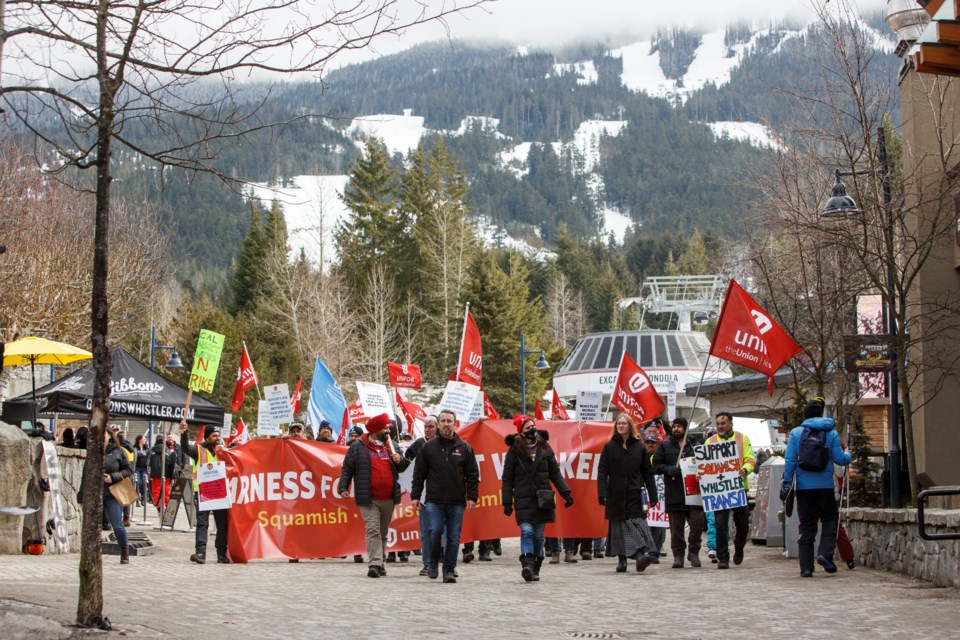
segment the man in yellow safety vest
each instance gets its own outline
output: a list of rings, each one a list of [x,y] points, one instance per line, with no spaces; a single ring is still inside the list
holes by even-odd
[[[744,506],[731,509],[714,511],[718,569],[728,569],[730,557],[728,544],[729,532],[729,520],[732,513],[735,530],[733,563],[739,566],[742,562],[749,529],[749,506]],[[733,430],[733,419],[730,413],[720,412],[715,417],[717,433],[706,440],[707,444],[735,440],[741,462],[740,475],[744,480],[744,489],[747,489],[747,475],[752,473],[756,464],[756,457],[748,437],[744,434]]]
[[[198,509],[196,516],[196,526],[195,553],[190,556],[191,561],[200,564],[204,564],[208,535],[209,519],[212,512],[217,527],[215,542],[218,563],[229,564],[227,549],[228,509],[221,509],[202,511]],[[217,450],[221,444],[219,430],[214,426],[207,425],[203,427],[203,435],[202,442],[197,446],[191,445],[185,419],[180,421],[181,441],[181,448],[183,453],[193,459],[193,478],[192,482],[195,500],[194,504],[199,505],[197,477],[197,470],[199,465],[217,461]]]

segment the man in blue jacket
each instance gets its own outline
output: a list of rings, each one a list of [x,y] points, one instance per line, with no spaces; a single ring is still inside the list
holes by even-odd
[[[814,566],[814,544],[817,532],[817,519],[815,515],[818,511],[822,530],[816,561],[828,573],[834,573],[838,570],[832,558],[835,550],[839,516],[834,493],[834,464],[847,466],[851,460],[851,454],[842,450],[840,438],[834,429],[835,421],[831,418],[823,418],[824,402],[819,397],[804,407],[804,422],[790,432],[786,452],[781,499],[785,499],[796,476],[796,504],[799,520],[799,560],[802,577],[812,577]]]

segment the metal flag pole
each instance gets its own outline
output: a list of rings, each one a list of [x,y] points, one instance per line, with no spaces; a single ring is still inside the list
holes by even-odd
[[[459,382],[460,366],[462,360],[463,348],[467,327],[467,323],[469,315],[469,302],[467,302],[465,306],[464,322],[461,339],[461,343],[455,371],[455,377]]]
[[[698,386],[693,404],[691,410],[690,422],[692,422],[699,399],[703,381],[704,380],[706,371],[708,367],[711,354],[708,352]],[[685,431],[680,446],[680,457],[682,457],[683,450],[687,441],[687,437],[690,430],[689,424],[688,427]]]

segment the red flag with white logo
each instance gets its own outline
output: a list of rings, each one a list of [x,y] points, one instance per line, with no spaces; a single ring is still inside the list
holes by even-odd
[[[731,280],[711,344],[710,354],[725,360],[745,366],[768,376],[768,391],[772,396],[775,373],[783,364],[802,350],[784,329],[774,322],[767,312],[735,281]]]
[[[546,420],[545,416],[543,413],[539,397],[535,402],[535,419],[540,420]]]
[[[414,434],[414,424],[416,420],[423,420],[428,416],[420,405],[412,402],[405,401],[399,391],[395,390],[397,404],[406,419],[408,433]]]
[[[458,381],[481,386],[482,374],[482,351],[480,333],[471,315],[468,310],[466,314],[457,375]]]
[[[246,347],[244,343],[240,364],[238,368],[237,379],[235,388],[232,399],[231,406],[233,412],[238,412],[243,403],[245,398],[245,392],[258,384],[258,378]]]
[[[413,364],[401,364],[393,363],[388,361],[387,365],[390,382],[390,386],[397,388],[408,388],[419,389],[422,385],[422,379],[419,365]]]
[[[552,420],[570,420],[569,416],[565,408],[562,404],[555,388],[553,389],[552,412]]]
[[[298,381],[298,382],[291,397],[291,404],[293,413],[296,414],[300,412],[301,399],[302,377]]]
[[[349,406],[348,410],[349,416],[348,415],[349,422],[353,424],[364,423],[368,420],[368,417],[364,415],[362,406],[359,399]]]
[[[249,439],[249,435],[242,419],[239,419],[237,425],[231,429],[230,435],[225,443],[228,447],[235,442],[239,445],[246,443]]]
[[[638,423],[642,423],[660,415],[663,411],[665,406],[663,399],[657,391],[647,375],[634,361],[628,353],[624,352],[614,387],[612,400],[613,404],[629,415]]]
[[[482,387],[481,392],[483,393],[484,409],[484,413],[487,419],[491,420],[495,420],[500,419],[500,415],[495,409],[489,399],[484,389]]]
[[[349,430],[351,429],[350,414],[350,409],[344,411],[341,428],[335,444],[343,446],[349,443]]]

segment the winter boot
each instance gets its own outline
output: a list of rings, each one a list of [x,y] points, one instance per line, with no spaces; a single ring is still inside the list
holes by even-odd
[[[130,560],[129,551],[129,546],[120,547],[120,564],[129,564]]]
[[[688,562],[689,560],[691,567],[698,568],[702,566],[699,556],[697,552],[690,551],[687,556]]]
[[[534,569],[533,581],[540,581],[540,570],[544,560],[544,556],[540,556],[535,558]]]
[[[564,557],[564,563],[577,563],[578,561],[576,557],[576,551],[566,551]]]
[[[684,564],[684,559],[682,554],[680,555],[675,555],[673,564],[671,568],[678,569],[683,568]]]
[[[651,565],[651,560],[648,554],[639,550],[634,557],[636,561],[636,572],[642,572]]]
[[[551,554],[550,560],[550,564],[558,564],[560,561],[559,552],[555,552]]]
[[[521,575],[526,582],[533,582],[534,574],[535,559],[533,554],[521,554],[519,558],[522,566]]]
[[[621,573],[626,572],[627,568],[627,560],[626,556],[622,555],[618,555],[618,563],[616,568],[616,572]]]

